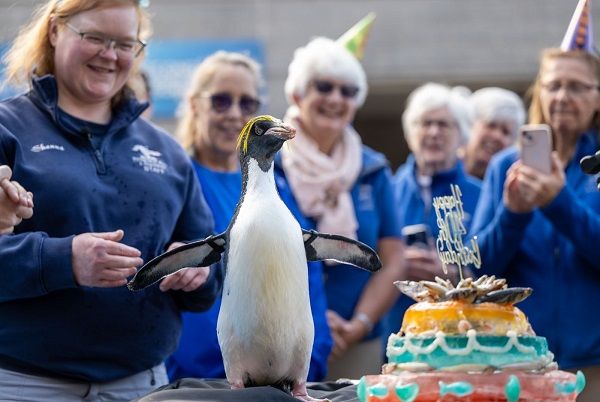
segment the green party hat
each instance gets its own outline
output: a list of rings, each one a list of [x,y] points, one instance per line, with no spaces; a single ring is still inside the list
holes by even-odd
[[[363,57],[366,44],[369,32],[376,17],[375,13],[371,12],[359,21],[341,36],[337,40],[338,43],[344,46],[360,61]]]

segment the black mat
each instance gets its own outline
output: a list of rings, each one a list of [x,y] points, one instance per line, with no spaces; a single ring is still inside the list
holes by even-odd
[[[286,402],[299,402],[294,397],[280,390],[272,387],[263,387],[247,388],[239,390],[231,390],[226,380],[209,380],[189,378],[185,378],[164,386],[134,402],[168,402],[191,401],[214,402],[231,402],[246,401],[261,402],[265,401]],[[308,388],[309,395],[316,398],[326,398],[334,402],[358,402],[356,391],[356,386],[348,383],[324,382],[322,383],[309,383]]]

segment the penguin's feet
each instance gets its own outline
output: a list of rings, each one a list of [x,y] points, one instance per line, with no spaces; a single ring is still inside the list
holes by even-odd
[[[320,399],[314,398],[310,396],[307,394],[306,394],[302,396],[300,395],[292,395],[296,398],[302,401],[309,402],[330,402],[330,400],[328,399]]]
[[[302,401],[309,402],[330,402],[330,400],[326,399],[320,399],[314,398],[308,395],[305,382],[300,382],[302,383],[298,383],[294,384],[294,386],[292,390],[292,396]]]
[[[241,389],[245,388],[244,385],[243,381],[239,380],[240,381],[235,381],[229,382],[230,386],[232,390]]]

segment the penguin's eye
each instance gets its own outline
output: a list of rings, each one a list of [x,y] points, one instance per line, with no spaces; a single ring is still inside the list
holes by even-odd
[[[258,136],[262,136],[264,132],[264,129],[257,125],[256,127],[255,125],[255,134]]]

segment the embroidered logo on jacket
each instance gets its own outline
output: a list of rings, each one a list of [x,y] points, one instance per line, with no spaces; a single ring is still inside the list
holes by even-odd
[[[31,151],[37,153],[39,152],[51,150],[64,151],[64,147],[60,145],[39,143],[41,144],[39,144],[32,146]]]
[[[152,150],[143,145],[138,144],[132,147],[132,151],[139,152],[139,155],[133,156],[132,159],[134,163],[142,167],[146,172],[150,172],[162,174],[164,173],[167,167],[166,163],[160,160],[161,153],[157,151]]]

